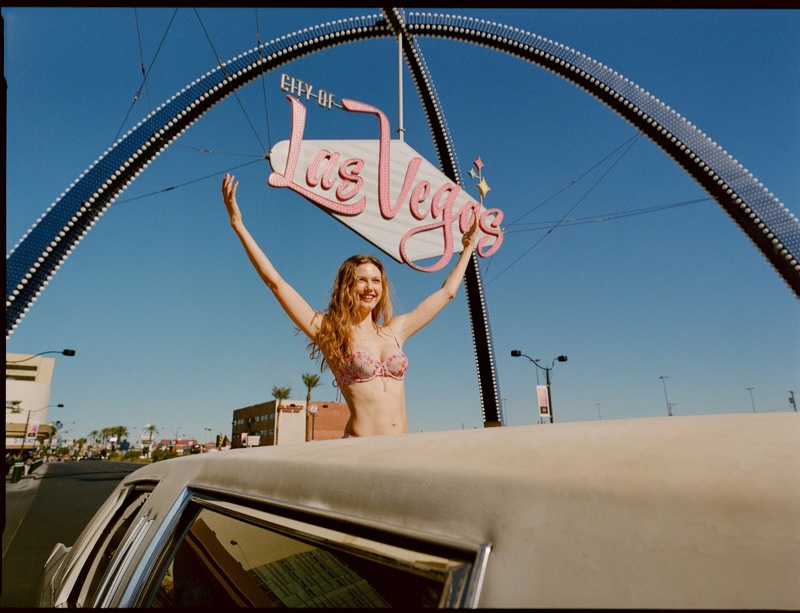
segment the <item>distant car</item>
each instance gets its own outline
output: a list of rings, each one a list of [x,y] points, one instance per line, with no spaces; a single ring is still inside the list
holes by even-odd
[[[800,609],[800,417],[795,412],[636,419],[463,430],[325,441],[198,455],[151,464],[125,477],[70,549],[58,544],[44,567],[40,605],[46,607],[179,607],[183,606],[436,607]]]

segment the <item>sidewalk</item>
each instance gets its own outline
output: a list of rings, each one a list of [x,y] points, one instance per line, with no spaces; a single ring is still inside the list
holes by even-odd
[[[25,475],[16,483],[11,483],[11,474],[6,475],[5,522],[2,539],[3,548],[2,555],[4,557],[36,495],[41,477],[46,473],[46,463],[31,474]]]

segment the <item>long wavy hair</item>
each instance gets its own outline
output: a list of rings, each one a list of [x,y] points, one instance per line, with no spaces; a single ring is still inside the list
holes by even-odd
[[[377,326],[381,327],[389,324],[393,316],[393,312],[390,295],[391,289],[383,264],[376,257],[368,255],[353,255],[341,264],[334,283],[328,308],[322,315],[317,338],[308,343],[307,348],[312,359],[320,360],[320,370],[324,371],[327,366],[337,373],[345,358],[353,350],[354,327],[359,318],[356,269],[359,265],[370,263],[376,266],[380,272],[382,290],[380,300],[371,313],[372,320]],[[327,358],[321,351],[320,346],[326,346]]]

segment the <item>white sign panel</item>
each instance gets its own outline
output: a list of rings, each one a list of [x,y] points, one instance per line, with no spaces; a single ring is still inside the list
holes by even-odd
[[[303,141],[305,106],[289,95],[292,106],[292,135],[290,140],[278,142],[270,152],[270,163],[273,171],[268,180],[269,186],[290,188],[345,224],[396,260],[425,272],[438,270],[447,264],[453,253],[462,251],[461,236],[472,224],[477,213],[479,224],[479,238],[476,251],[482,257],[490,256],[499,248],[503,238],[500,226],[503,216],[499,209],[486,209],[403,141],[390,139],[388,118],[377,108],[352,100],[342,100],[342,107],[347,111],[377,115],[381,137],[377,140]],[[430,258],[440,258],[435,264],[425,267],[413,263]]]

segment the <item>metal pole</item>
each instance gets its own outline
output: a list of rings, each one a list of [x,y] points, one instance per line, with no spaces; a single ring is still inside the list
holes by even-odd
[[[663,384],[665,396],[665,399],[667,407],[667,412],[668,416],[672,416],[671,407],[671,406],[668,400],[666,386],[665,382],[666,378],[669,378],[666,376],[660,376],[659,378],[661,379]]]
[[[550,404],[550,421],[551,425],[554,421],[553,414],[553,405],[551,391],[550,372],[551,368],[546,368],[546,383],[548,392],[548,396]]]
[[[20,448],[19,457],[22,457],[27,437],[28,428],[31,411],[28,411],[27,414],[25,427],[23,433],[23,438],[22,443]]]
[[[746,388],[750,393],[752,408],[754,413],[756,413],[756,411],[752,391],[756,388],[751,387],[747,387],[749,388]]]
[[[403,37],[399,34],[397,38],[398,42],[398,131],[398,137],[401,142],[404,141],[403,110],[403,82],[402,78],[403,66]]]

